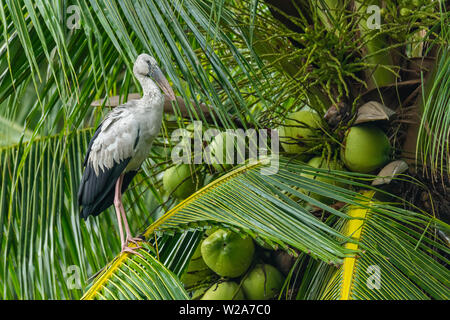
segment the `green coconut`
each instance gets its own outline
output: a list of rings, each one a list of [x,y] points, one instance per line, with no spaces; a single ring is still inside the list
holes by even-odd
[[[321,120],[320,116],[315,112],[311,110],[302,110],[289,115],[286,120],[284,126],[280,127],[279,130],[280,141],[283,148],[287,153],[301,153],[312,147],[317,142],[313,140],[318,137],[317,129],[320,128]]]
[[[284,276],[276,268],[271,265],[267,264],[258,264],[251,270],[243,282],[242,285],[243,290],[246,297],[251,300],[266,300],[274,298],[279,294],[283,285],[284,281]]]
[[[230,281],[226,282],[222,282],[217,284],[212,285],[205,293],[201,299],[202,300],[244,300],[245,298],[244,294],[242,290],[237,283]]]
[[[214,276],[214,272],[207,266],[202,257],[201,252],[201,242],[197,247],[193,255],[192,256],[185,273],[182,275],[181,280],[187,288],[197,284],[209,277]]]
[[[307,164],[312,167],[320,169],[337,170],[342,171],[344,170],[343,166],[340,162],[336,161],[330,161],[327,165],[327,160],[320,157],[313,157]],[[312,174],[305,173],[300,174],[304,177],[337,186],[343,187],[345,185],[338,182],[330,176],[331,177],[320,176]],[[334,201],[333,199],[316,193],[303,191],[308,195],[313,198],[323,203],[328,204],[332,203]]]
[[[253,240],[248,236],[243,237],[239,234],[231,231],[220,229],[212,234],[204,240],[201,246],[201,250],[202,256],[207,266],[220,276],[233,277],[239,277],[247,270],[251,263],[255,250]]]
[[[391,152],[391,146],[388,138],[384,132],[376,126],[369,124],[365,124],[352,127],[347,130],[341,150],[341,159],[349,170],[362,173],[368,173],[373,171],[384,165],[389,161]]]
[[[168,193],[179,199],[184,199],[186,198],[196,191],[201,184],[201,181],[196,181],[197,177],[191,175],[191,167],[187,164],[180,164],[169,168],[164,172],[163,179],[163,187],[166,191]],[[201,177],[198,178],[201,179]]]
[[[192,292],[191,300],[196,300],[201,299],[201,298],[205,292],[209,289],[208,285],[204,285],[206,286],[201,286],[201,287],[197,289]]]

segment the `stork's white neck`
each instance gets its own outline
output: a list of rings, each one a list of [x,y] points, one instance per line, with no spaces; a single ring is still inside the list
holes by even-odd
[[[163,96],[163,95],[156,83],[150,78],[148,77],[139,76],[138,79],[142,87],[143,91],[143,95],[142,99],[147,100],[164,97]]]

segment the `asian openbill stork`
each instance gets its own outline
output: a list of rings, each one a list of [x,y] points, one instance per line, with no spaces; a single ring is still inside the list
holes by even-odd
[[[132,237],[122,202],[122,194],[127,188],[143,162],[147,158],[153,141],[160,131],[162,120],[164,101],[165,97],[158,87],[158,85],[170,100],[175,100],[174,93],[167,80],[159,68],[155,59],[147,54],[141,54],[136,59],[133,69],[134,74],[141,84],[143,91],[143,97],[138,100],[132,100],[115,108],[107,114],[105,118],[99,126],[89,144],[84,163],[85,170],[82,177],[78,194],[78,202],[81,208],[81,217],[85,219],[90,215],[96,216],[114,204],[117,217],[122,248],[122,252],[136,253],[134,250],[140,247],[128,247],[129,242],[137,243],[141,239]],[[122,226],[122,219],[126,234],[125,238]]]

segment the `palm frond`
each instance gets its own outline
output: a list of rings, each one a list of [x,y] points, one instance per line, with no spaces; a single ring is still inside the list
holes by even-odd
[[[212,225],[225,227],[249,234],[258,242],[282,248],[297,255],[294,249],[301,250],[300,258],[312,257],[309,267],[311,274],[302,275],[305,279],[301,286],[300,298],[307,299],[327,298],[332,299],[348,298],[357,299],[425,299],[431,297],[442,300],[448,297],[448,270],[443,266],[449,262],[446,257],[450,250],[434,236],[436,228],[448,232],[450,227],[437,219],[422,213],[401,209],[396,203],[374,201],[375,187],[368,193],[363,194],[305,178],[303,173],[313,169],[292,160],[280,160],[280,171],[267,177],[258,171],[267,163],[263,161],[245,165],[212,182],[170,210],[147,229],[144,235],[149,239],[156,234],[165,235],[182,231],[204,229]],[[323,204],[307,195],[312,192],[328,196],[349,204],[346,214]],[[313,203],[332,215],[323,222],[305,209],[305,202]],[[382,272],[382,289],[375,289],[366,283],[372,269]],[[359,183],[353,182],[338,172],[330,173],[316,168],[315,174],[333,175],[337,179],[363,187]],[[294,202],[292,194],[300,199]],[[380,197],[385,192],[378,190]],[[252,203],[250,207],[242,203]]]
[[[140,250],[141,257],[136,255],[129,257],[123,262],[119,257],[120,268],[114,263],[112,268],[106,270],[114,270],[115,272],[108,271],[103,275],[108,277],[109,282],[100,288],[95,286],[82,298],[86,300],[96,299],[111,300],[179,300],[188,299],[188,296],[179,280],[162,264],[152,255],[145,250]]]
[[[290,193],[318,205],[341,217],[346,217],[346,215],[294,189],[300,188],[330,195],[332,192],[329,185],[313,186],[312,180],[302,176],[302,169],[306,171],[308,167],[294,162],[282,161],[280,170],[275,175],[264,175],[259,171],[269,163],[266,158],[255,163],[250,163],[227,174],[217,179],[194,194],[169,211],[148,228],[144,234],[146,238],[156,231],[176,231],[188,228],[200,228],[212,223],[244,231],[252,235],[257,240],[275,247],[280,246],[286,249],[290,246],[308,253],[329,263],[339,264],[345,256],[353,252],[344,248],[339,244],[343,241],[351,241],[351,238],[344,237],[309,213],[303,206],[288,197]]]
[[[450,133],[450,114],[449,110],[450,100],[450,51],[448,47],[443,47],[433,73],[428,79],[428,83],[423,94],[423,107],[416,148],[416,159],[420,160],[424,166],[426,171],[430,172],[434,180],[439,175],[444,184],[445,179],[450,179],[450,149],[449,145]]]
[[[29,130],[25,130],[24,128],[10,120],[4,117],[0,116],[0,147],[9,146],[7,145],[16,144],[24,137],[22,141],[26,141],[30,138],[32,134]]]
[[[302,283],[298,299],[338,299],[347,300],[351,299],[374,300],[385,299],[389,300],[402,299],[446,299],[450,298],[449,281],[449,271],[443,266],[449,262],[440,252],[449,252],[448,248],[444,246],[434,239],[434,235],[427,230],[427,226],[421,229],[422,233],[414,235],[413,228],[409,228],[391,217],[373,211],[380,203],[375,198],[375,191],[366,192],[368,207],[362,206],[349,206],[348,214],[356,219],[340,223],[339,229],[358,240],[359,244],[347,244],[348,247],[362,246],[364,249],[358,256],[345,258],[343,265],[336,269],[322,263],[314,262],[309,263],[310,269],[307,270],[304,283]],[[428,239],[428,243],[423,242],[424,237]]]
[[[172,237],[164,236],[148,243],[143,243],[143,249],[138,250],[141,256],[135,255],[123,254],[119,256],[104,268],[93,280],[82,298],[83,300],[102,299],[130,299],[134,300],[138,299],[155,300],[175,300],[188,299],[188,295],[179,280],[182,273],[194,251],[200,239],[201,233],[197,232],[186,232]]]

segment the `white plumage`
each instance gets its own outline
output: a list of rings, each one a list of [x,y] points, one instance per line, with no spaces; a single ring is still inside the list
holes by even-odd
[[[164,98],[163,94],[159,91],[150,96],[145,96],[139,100],[132,100],[120,106],[109,112],[102,124],[98,135],[92,145],[88,160],[92,165],[97,176],[100,169],[110,169],[114,164],[131,157],[131,159],[124,172],[138,170],[142,163],[147,157],[150,151],[152,143],[155,138],[159,133],[162,121]]]

